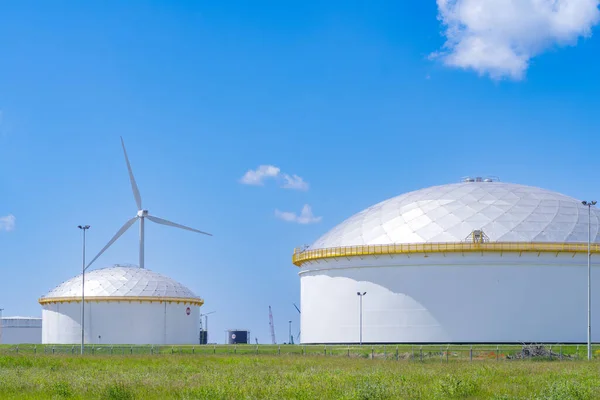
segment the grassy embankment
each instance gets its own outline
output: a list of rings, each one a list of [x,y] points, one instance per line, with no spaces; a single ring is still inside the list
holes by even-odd
[[[78,398],[83,399],[375,399],[442,399],[448,398],[493,399],[600,399],[600,361],[468,361],[443,362],[433,357],[424,362],[340,357],[281,355],[187,355],[91,355],[85,356],[30,354],[0,354],[0,399]]]

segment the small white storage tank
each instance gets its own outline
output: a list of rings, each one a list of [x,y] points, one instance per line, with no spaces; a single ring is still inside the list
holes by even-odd
[[[198,344],[199,308],[204,301],[183,285],[163,275],[135,266],[116,265],[111,267],[90,271],[85,274],[85,302],[84,335],[86,343],[118,344]],[[82,277],[78,275],[55,288],[38,301],[43,306],[42,319],[42,344],[75,344],[81,342],[81,311]]]
[[[31,317],[14,316],[10,317],[2,317],[0,329],[0,344],[37,344],[41,343],[42,335],[42,318],[36,317]]]

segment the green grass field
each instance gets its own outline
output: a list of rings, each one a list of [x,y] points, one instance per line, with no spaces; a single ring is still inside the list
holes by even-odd
[[[412,361],[354,356],[329,356],[313,354],[304,355],[289,353],[280,355],[230,354],[191,354],[186,352],[148,355],[96,354],[83,356],[66,354],[16,353],[9,348],[2,348],[0,353],[0,399],[7,399],[210,399],[453,399],[600,399],[600,361],[558,361],[473,359],[461,359],[450,362],[434,356]]]

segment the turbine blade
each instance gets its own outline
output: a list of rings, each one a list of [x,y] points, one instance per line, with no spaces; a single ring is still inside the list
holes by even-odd
[[[123,138],[121,136],[121,141],[128,170],[130,180],[133,192],[138,210],[142,210],[142,202],[139,190],[134,177],[132,170],[124,144]]]
[[[293,304],[295,308],[296,308],[299,313],[301,313],[300,309],[298,307],[294,302]]]
[[[212,234],[205,232],[192,228],[179,224],[163,219],[156,217],[148,215],[144,218],[146,218],[153,222],[164,225],[170,226],[195,232],[207,235],[212,236]]]
[[[86,269],[97,259],[126,231],[130,228],[139,217],[136,216],[125,223],[113,237],[92,260],[86,267]]]

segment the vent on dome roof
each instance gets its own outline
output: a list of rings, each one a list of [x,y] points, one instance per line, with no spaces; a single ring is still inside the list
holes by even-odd
[[[492,182],[499,181],[499,178],[495,177],[484,177],[486,178],[480,177],[471,177],[467,176],[467,177],[462,178],[462,182]]]
[[[474,243],[485,243],[489,242],[489,237],[482,231],[484,230],[474,230],[465,238],[465,242],[466,241]]]

